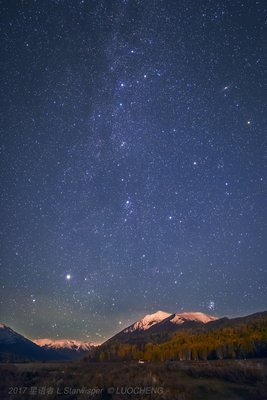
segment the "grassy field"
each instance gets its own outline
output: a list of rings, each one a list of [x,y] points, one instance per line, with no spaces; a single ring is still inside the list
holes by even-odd
[[[229,360],[202,362],[176,362],[139,364],[134,362],[116,363],[90,363],[86,362],[56,363],[0,364],[0,400],[38,399],[87,400],[91,399],[98,400],[118,399],[177,400],[261,400],[267,399],[267,359],[262,360]]]

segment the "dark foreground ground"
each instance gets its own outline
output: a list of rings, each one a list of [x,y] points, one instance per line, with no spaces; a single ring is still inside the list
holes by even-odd
[[[175,400],[238,400],[242,399],[249,400],[267,400],[267,359],[262,360],[225,360],[221,361],[142,364],[132,363],[90,363],[86,362],[56,363],[0,364],[0,400],[36,399],[47,400],[59,399],[66,400],[115,400],[119,399]]]

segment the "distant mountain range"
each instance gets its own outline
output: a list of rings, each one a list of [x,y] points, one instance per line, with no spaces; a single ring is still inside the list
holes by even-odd
[[[95,346],[91,343],[82,341],[74,340],[69,340],[65,339],[61,340],[41,339],[38,339],[33,342],[47,351],[53,350],[58,354],[67,359],[78,359],[82,357],[85,353],[91,350]]]
[[[244,317],[234,318],[219,318],[199,312],[176,313],[172,314],[164,311],[158,311],[142,318],[115,335],[100,346],[96,346],[92,343],[66,339],[62,340],[40,339],[32,341],[19,334],[4,324],[0,324],[0,362],[16,362],[37,360],[41,361],[56,360],[73,360],[86,356],[90,360],[100,361],[119,360],[129,360],[141,358],[152,361],[173,359],[177,360],[194,359],[256,357],[267,357],[267,312],[262,312]]]
[[[74,340],[58,340],[42,339],[31,341],[13,330],[4,324],[0,324],[0,362],[11,362],[32,361],[36,360],[40,361],[59,360],[71,360],[80,358],[93,348],[93,344]]]
[[[0,324],[0,361],[3,362],[15,362],[35,360],[50,360],[57,359],[61,360],[65,358],[60,355],[53,350],[48,352],[30,340],[21,335],[14,331],[9,327],[3,324]]]

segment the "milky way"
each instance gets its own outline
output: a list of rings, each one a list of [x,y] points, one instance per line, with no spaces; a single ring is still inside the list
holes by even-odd
[[[40,0],[32,1],[1,1],[1,182],[1,321],[30,337],[71,337],[101,341],[146,314],[161,309],[169,312],[200,311],[220,316],[244,315],[267,308],[266,234],[266,175],[264,155],[266,124],[266,1],[120,0]]]

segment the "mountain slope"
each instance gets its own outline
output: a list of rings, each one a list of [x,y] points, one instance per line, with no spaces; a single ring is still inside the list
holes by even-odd
[[[150,331],[151,334],[160,334],[166,336],[167,334],[171,334],[178,331],[182,329],[197,329],[213,321],[217,321],[218,319],[217,317],[206,314],[199,312],[187,312],[183,313],[179,313],[173,314],[156,325],[151,328]]]
[[[53,350],[48,352],[30,340],[26,338],[18,333],[14,331],[9,327],[3,324],[0,324],[0,361],[8,361],[12,362],[19,361],[44,360],[64,359],[64,357]]]
[[[147,315],[127,328],[122,332],[127,333],[128,333],[136,331],[144,331],[149,329],[154,325],[162,321],[171,316],[171,314],[160,310],[155,313]]]
[[[162,311],[158,311],[155,313],[145,316],[117,334],[104,343],[112,343],[116,342],[129,343],[144,343],[148,341],[160,342],[166,340],[172,334],[182,329],[199,327],[209,322],[217,320],[217,318],[200,312],[183,313],[172,314]]]
[[[231,358],[229,359],[267,357],[267,312],[261,312],[247,316],[232,319],[226,318],[216,319],[213,317],[197,313],[190,313],[190,316],[180,315],[174,314],[166,319],[154,325],[146,331],[139,331],[137,336],[137,331],[128,333],[123,331],[118,334],[103,344],[91,354],[91,359],[103,361],[118,360],[137,360],[141,358],[148,361],[187,360],[201,360]],[[171,326],[180,327],[175,331],[166,333],[165,329]]]

